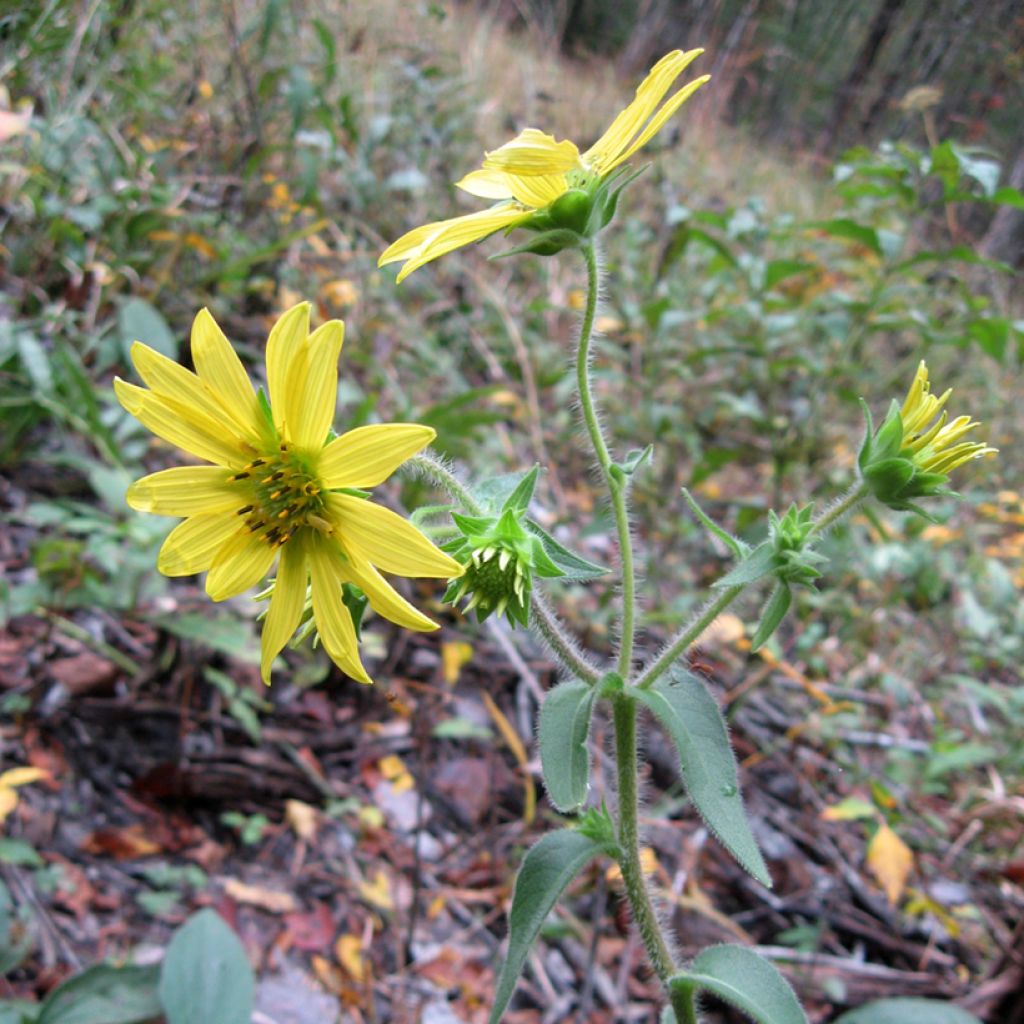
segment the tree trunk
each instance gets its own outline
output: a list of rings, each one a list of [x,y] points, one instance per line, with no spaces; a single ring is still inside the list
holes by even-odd
[[[1002,261],[1018,267],[1024,264],[1024,211],[1010,206],[999,206],[980,244],[980,250],[986,257]],[[1008,185],[1024,192],[1024,146],[1017,153],[1009,178]]]
[[[883,0],[869,26],[867,35],[856,57],[852,68],[844,84],[839,88],[830,118],[820,136],[817,148],[819,155],[826,155],[831,151],[850,113],[858,99],[859,93],[876,62],[881,48],[889,33],[894,20],[905,0]]]

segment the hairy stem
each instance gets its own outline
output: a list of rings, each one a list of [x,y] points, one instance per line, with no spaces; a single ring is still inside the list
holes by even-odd
[[[627,680],[632,667],[635,626],[635,580],[632,545],[626,502],[626,485],[612,474],[613,464],[596,412],[590,377],[590,349],[600,289],[600,278],[597,253],[593,242],[583,249],[588,279],[587,295],[576,359],[577,383],[584,422],[610,494],[619,542],[623,602],[620,645],[617,658],[618,673]]]
[[[650,687],[704,632],[721,612],[726,608],[747,588],[748,584],[742,584],[724,589],[702,607],[696,618],[665,646],[652,663],[643,670],[636,684],[641,690]],[[858,483],[842,498],[815,520],[811,525],[808,536],[825,532],[868,496],[868,488],[862,483]]]
[[[660,980],[665,983],[675,970],[675,964],[658,922],[641,867],[637,818],[638,806],[636,724],[636,703],[629,697],[622,693],[613,699],[613,708],[618,784],[618,836],[622,854],[620,865],[625,888],[637,927],[652,967]]]

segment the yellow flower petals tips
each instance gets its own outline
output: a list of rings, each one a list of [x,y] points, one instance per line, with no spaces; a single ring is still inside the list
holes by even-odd
[[[239,359],[208,311],[198,313],[192,331],[192,352],[197,372],[192,373],[139,342],[132,347],[132,360],[149,390],[115,379],[115,391],[123,406],[157,436],[213,465],[176,467],[151,474],[131,484],[126,501],[134,510],[184,517],[161,547],[157,568],[168,577],[207,572],[206,591],[215,602],[235,596],[259,583],[281,557],[262,636],[261,674],[268,683],[273,661],[299,628],[311,596],[313,618],[326,652],[343,671],[361,682],[372,682],[360,659],[356,629],[343,597],[345,585],[360,589],[378,614],[410,629],[436,629],[436,625],[400,597],[378,571],[409,577],[452,578],[463,569],[402,517],[350,491],[383,483],[405,460],[432,442],[435,432],[429,427],[406,423],[369,425],[330,439],[337,389],[337,363],[344,339],[344,324],[333,320],[309,333],[310,304],[302,303],[285,312],[271,331],[265,356],[271,404],[255,392]]]
[[[488,210],[417,227],[397,240],[382,253],[378,265],[404,261],[397,282],[428,262],[455,249],[480,240],[503,228],[509,230],[534,217],[572,190],[598,188],[612,172],[648,143],[687,99],[710,78],[707,74],[691,81],[664,100],[678,77],[704,50],[671,51],[657,63],[637,89],[634,99],[614,120],[597,142],[582,155],[573,141],[557,139],[535,128],[526,128],[515,138],[486,154],[481,167],[462,178],[456,185],[473,196],[498,202]]]

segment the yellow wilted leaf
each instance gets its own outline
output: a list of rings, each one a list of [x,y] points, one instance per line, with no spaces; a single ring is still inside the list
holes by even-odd
[[[586,293],[581,289],[574,289],[569,292],[567,298],[568,307],[574,310],[582,310],[586,303]]]
[[[873,804],[857,797],[849,797],[823,810],[820,815],[823,820],[830,821],[840,821],[859,820],[874,817],[877,813],[876,809]]]
[[[353,306],[359,300],[359,291],[354,282],[348,279],[336,279],[324,283],[321,288],[321,294],[324,300],[333,305],[341,307]]]
[[[202,79],[197,84],[197,90],[199,94],[204,100],[208,100],[212,98],[214,94],[214,89],[211,83],[207,79]]]
[[[9,815],[17,805],[19,801],[18,793],[13,789],[9,788],[2,788],[0,791],[0,826],[4,823]]]
[[[621,330],[624,326],[621,320],[613,316],[603,315],[596,318],[594,326],[597,331],[603,333],[615,333]]]
[[[16,791],[18,787],[33,783],[50,777],[50,773],[43,769],[30,766],[23,766],[7,770],[0,775],[0,826],[4,823],[9,815],[19,803],[19,797]]]
[[[362,898],[375,907],[382,910],[389,911],[395,909],[391,894],[389,881],[383,870],[378,870],[370,882],[363,882],[359,884],[358,889]]]
[[[342,934],[335,943],[335,952],[337,960],[349,975],[357,982],[362,983],[366,979],[367,965],[363,956],[362,940],[358,935],[350,934]]]
[[[536,807],[536,793],[533,780],[527,770],[528,759],[525,747],[512,724],[485,690],[482,695],[485,704],[500,733],[512,752],[522,772],[524,788],[524,803],[523,819],[526,824],[532,823]]]
[[[198,252],[207,259],[211,260],[217,257],[217,250],[213,245],[200,235],[194,232],[189,232],[184,235],[183,240],[184,244]]]
[[[395,793],[403,792],[414,788],[414,780],[401,758],[396,755],[389,755],[378,761],[378,767],[385,779],[390,782]]]
[[[903,841],[888,825],[883,823],[870,841],[867,850],[867,862],[868,866],[884,890],[891,905],[895,906],[904,892],[907,880],[914,863],[913,853]]]
[[[247,884],[238,879],[228,878],[224,884],[225,891],[231,898],[240,903],[258,907],[273,913],[290,913],[297,910],[298,906],[294,896],[290,892],[274,890],[260,886]]]
[[[367,805],[360,808],[357,815],[360,824],[365,828],[377,829],[382,827],[384,823],[384,816],[382,811],[377,806]]]
[[[454,686],[457,682],[460,674],[461,668],[471,660],[474,652],[473,646],[469,643],[462,641],[446,641],[441,644],[441,654],[444,680],[447,685]]]
[[[285,802],[285,818],[288,824],[299,838],[307,842],[311,842],[315,839],[317,812],[315,808],[299,800],[290,799]]]
[[[737,616],[731,613],[724,613],[716,618],[708,629],[708,637],[724,643],[736,643],[744,639],[746,630],[743,621]]]

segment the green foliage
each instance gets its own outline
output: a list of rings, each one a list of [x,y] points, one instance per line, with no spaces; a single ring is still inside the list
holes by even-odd
[[[589,791],[590,757],[588,741],[597,688],[579,680],[566,680],[548,692],[541,707],[538,728],[538,743],[545,786],[552,805],[562,813],[573,813],[583,805]]]
[[[790,985],[770,962],[743,946],[721,945],[702,950],[687,969],[670,978],[669,987],[673,994],[680,992],[691,996],[703,990],[711,993],[735,1007],[759,1024],[807,1024],[807,1019]]]
[[[633,689],[630,693],[652,713],[666,730],[677,748],[683,780],[694,805],[710,830],[748,872],[764,885],[771,886],[770,876],[752,833],[740,796],[736,764],[723,718],[714,699],[700,679],[692,673],[677,669],[659,679],[647,690]]]
[[[889,998],[875,1001],[843,1014],[836,1020],[835,1024],[980,1024],[979,1018],[952,1004],[937,1000],[914,998]]]
[[[494,1024],[500,1020],[514,991],[516,982],[523,969],[530,947],[558,899],[579,871],[596,856],[614,852],[607,843],[603,843],[580,831],[564,829],[545,834],[527,853],[516,880],[509,917],[509,932],[508,949],[498,979],[489,1021]]]

